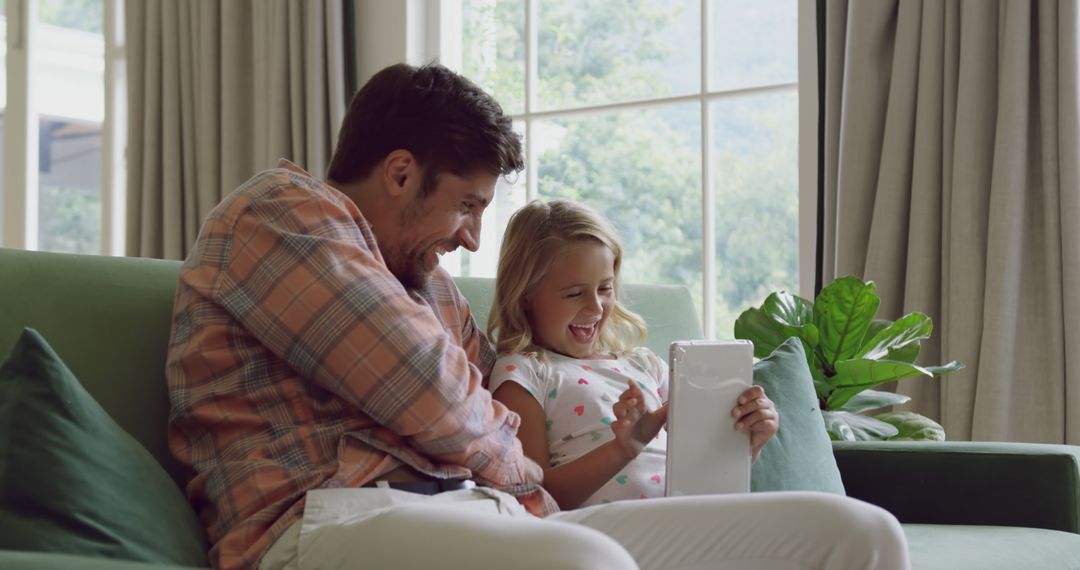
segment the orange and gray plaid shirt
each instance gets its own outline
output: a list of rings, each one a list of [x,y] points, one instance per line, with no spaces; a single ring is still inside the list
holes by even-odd
[[[481,384],[494,359],[492,348],[474,322],[468,304],[445,271],[437,270],[425,291],[407,291],[385,266],[369,224],[349,198],[283,159],[278,168],[261,173],[236,190],[212,211],[181,271],[175,302],[167,368],[170,402],[169,446],[190,474],[187,493],[208,530],[211,563],[218,568],[253,568],[273,541],[302,516],[305,492],[311,488],[358,487],[403,464],[436,478],[468,477],[515,495],[533,513],[541,516],[558,509],[549,494],[525,479],[522,450],[516,436],[519,417],[491,398]]]

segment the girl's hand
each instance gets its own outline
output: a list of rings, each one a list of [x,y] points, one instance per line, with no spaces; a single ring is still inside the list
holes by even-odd
[[[751,439],[752,461],[756,461],[763,447],[779,429],[779,415],[773,402],[766,396],[763,387],[754,385],[739,395],[737,406],[731,410],[731,415],[736,418],[735,429],[740,430],[750,430]]]
[[[650,441],[656,437],[667,420],[668,412],[667,402],[659,408],[651,411],[646,407],[644,395],[637,383],[631,380],[629,388],[621,394],[619,399],[613,406],[613,410],[616,420],[610,425],[615,436],[615,442],[628,460],[636,458]]]

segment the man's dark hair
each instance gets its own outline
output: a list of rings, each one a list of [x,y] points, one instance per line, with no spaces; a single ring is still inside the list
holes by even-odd
[[[415,67],[403,63],[383,69],[373,76],[353,97],[341,128],[337,146],[329,167],[328,178],[338,183],[348,183],[365,178],[389,153],[397,149],[407,150],[413,154],[424,174],[422,192],[425,196],[434,189],[437,176],[445,171],[461,177],[483,172],[499,176],[521,171],[524,167],[520,137],[512,130],[512,123],[492,97],[466,78],[438,64]]]

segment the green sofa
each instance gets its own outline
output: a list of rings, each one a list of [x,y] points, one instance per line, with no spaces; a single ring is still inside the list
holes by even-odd
[[[1080,568],[1080,447],[1012,443],[916,442],[912,443],[835,443],[834,451],[848,494],[891,510],[901,521],[908,535],[914,569]],[[168,414],[163,367],[170,326],[171,304],[180,264],[172,261],[55,254],[0,249],[0,355],[6,353],[27,325],[40,332],[104,409],[154,456],[177,482],[181,474],[167,452],[165,429]],[[650,324],[649,346],[663,355],[670,339],[699,337],[701,333],[688,291],[679,287],[626,286],[627,301]],[[0,568],[163,568],[140,563],[88,558],[55,552],[0,551]],[[458,280],[482,322],[490,305],[492,282],[483,278]]]

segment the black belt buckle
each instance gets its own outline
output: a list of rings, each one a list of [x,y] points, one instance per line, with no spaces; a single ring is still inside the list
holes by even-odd
[[[436,479],[427,481],[387,482],[386,485],[390,488],[425,495],[435,495],[444,492],[473,488],[475,486],[474,482],[468,479]],[[379,487],[378,482],[373,482],[363,485],[366,487]]]

